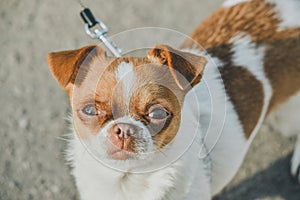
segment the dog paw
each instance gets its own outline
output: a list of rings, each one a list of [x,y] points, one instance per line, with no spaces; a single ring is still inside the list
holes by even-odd
[[[294,178],[298,181],[299,184],[300,182],[300,146],[299,141],[300,141],[298,137],[298,143],[297,141],[296,147],[293,154],[291,162],[291,173]]]
[[[300,164],[296,167],[292,167],[291,172],[293,178],[296,182],[300,184]]]

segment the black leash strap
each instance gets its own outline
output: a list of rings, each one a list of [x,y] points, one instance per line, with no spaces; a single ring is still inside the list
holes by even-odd
[[[88,24],[88,27],[91,28],[98,24],[97,20],[95,18],[89,8],[83,8],[85,9],[81,11],[80,14],[81,17],[85,23],[86,24]]]
[[[107,35],[108,29],[108,27],[100,20],[94,17],[94,16],[89,8],[84,7],[84,8],[80,13],[80,15],[83,20],[85,24],[85,30],[88,35],[92,38],[94,39],[98,39],[104,43],[104,44],[114,56],[119,57],[123,56],[121,51],[110,39]]]

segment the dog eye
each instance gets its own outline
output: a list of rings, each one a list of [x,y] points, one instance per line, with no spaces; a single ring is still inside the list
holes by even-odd
[[[82,110],[83,113],[87,115],[92,116],[100,115],[102,113],[94,106],[96,105],[90,105],[92,104],[85,106]]]
[[[168,117],[169,115],[169,113],[162,108],[156,108],[154,109],[150,112],[148,116],[152,119],[157,120],[162,120]]]

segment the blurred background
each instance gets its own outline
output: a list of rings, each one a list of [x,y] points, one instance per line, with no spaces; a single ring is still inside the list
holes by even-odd
[[[69,110],[67,96],[59,87],[50,73],[45,58],[48,52],[69,49],[73,49],[98,42],[91,39],[85,34],[79,13],[82,9],[76,0],[53,0],[49,1],[33,0],[0,0],[0,7],[0,104],[0,200],[31,200],[35,199],[74,200],[79,199],[70,170],[64,159],[64,150],[67,143],[59,138],[68,133],[68,127],[65,119]],[[264,128],[257,136],[239,173],[229,186],[215,199],[220,200],[249,200],[256,199],[273,200],[277,199],[300,200],[300,186],[294,183],[289,175],[289,162],[295,138],[283,138],[280,134]],[[95,15],[107,24],[110,30],[109,34],[113,35],[132,28],[152,26],[173,29],[188,35],[206,17],[214,10],[221,5],[222,0],[175,0],[171,1],[161,0],[114,0],[110,1],[98,0],[82,0],[85,5],[91,8]]]

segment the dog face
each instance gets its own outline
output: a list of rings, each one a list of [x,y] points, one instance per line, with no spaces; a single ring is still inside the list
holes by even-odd
[[[69,95],[73,113],[74,127],[79,138],[88,143],[102,159],[119,160],[145,159],[152,153],[158,152],[163,148],[171,144],[179,129],[181,122],[181,109],[185,96],[190,89],[199,82],[206,62],[205,58],[177,50],[165,45],[155,47],[149,51],[147,56],[142,58],[132,57],[113,58],[107,56],[101,48],[96,46],[89,46],[76,50],[50,53],[47,59],[51,70],[61,87],[65,89]]]

